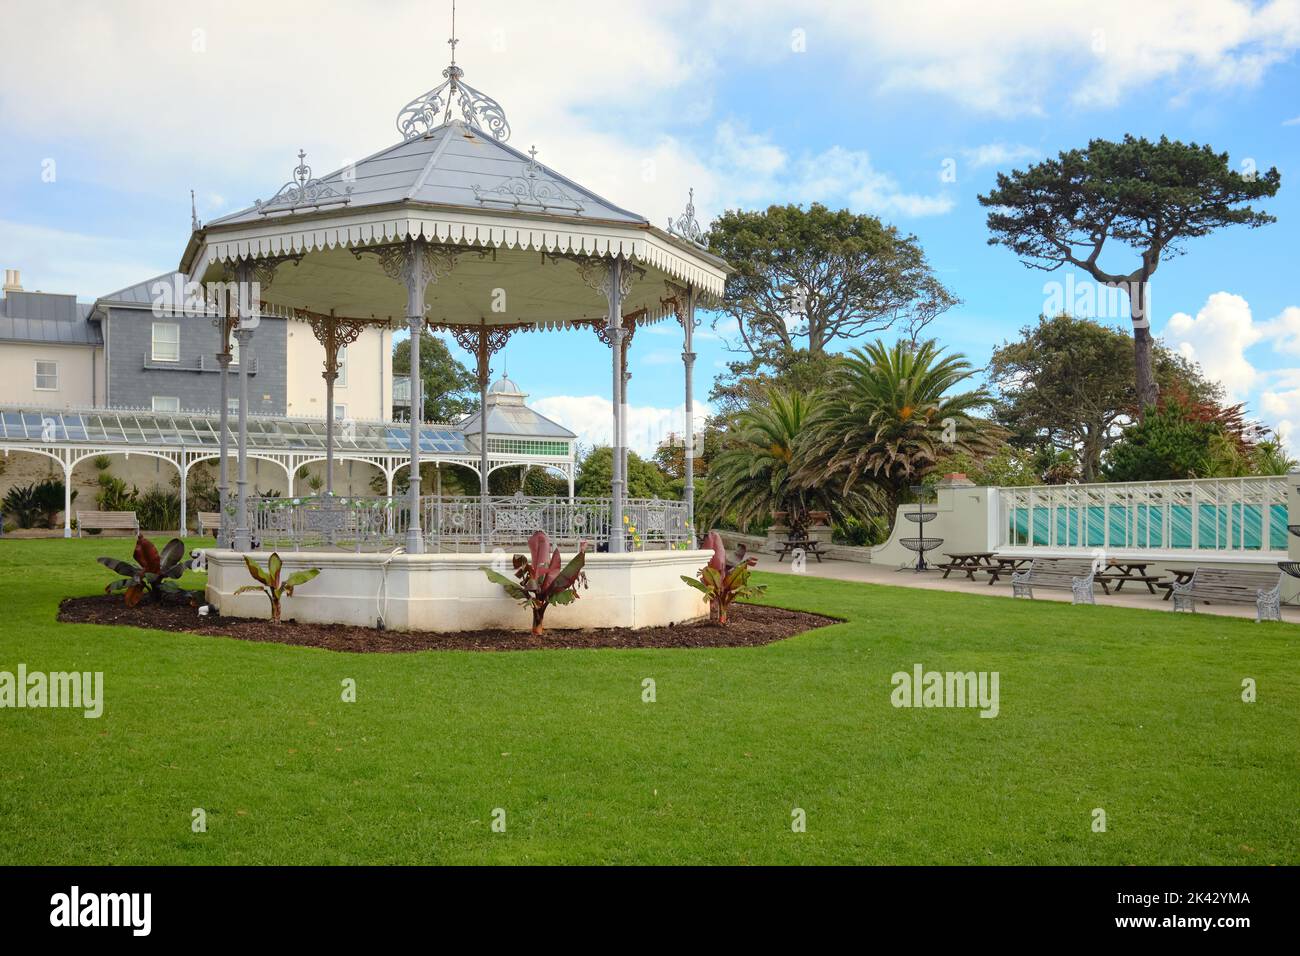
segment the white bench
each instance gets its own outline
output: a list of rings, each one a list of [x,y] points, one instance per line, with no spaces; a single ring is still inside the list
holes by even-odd
[[[1279,571],[1261,571],[1246,569],[1226,569],[1197,567],[1186,584],[1175,583],[1172,589],[1174,610],[1194,613],[1197,599],[1212,602],[1255,604],[1257,612],[1257,622],[1265,620],[1280,621],[1281,586],[1284,575]]]
[[[77,511],[76,516],[78,531],[78,537],[82,537],[84,531],[88,529],[105,530],[126,530],[131,531],[138,536],[140,532],[138,517],[134,511],[105,512],[93,511]]]
[[[198,514],[198,529],[200,533],[205,535],[214,534],[220,529],[221,520],[221,516],[219,512],[206,512],[200,511]]]
[[[1054,558],[1035,558],[1028,569],[1012,573],[1013,597],[1033,597],[1032,587],[1067,589],[1072,591],[1074,604],[1095,604],[1093,593],[1095,570],[1092,559]]]

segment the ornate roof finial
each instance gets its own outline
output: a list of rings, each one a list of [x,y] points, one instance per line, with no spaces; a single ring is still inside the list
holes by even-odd
[[[693,187],[689,191],[688,203],[682,215],[674,220],[670,218],[667,228],[668,233],[688,241],[702,248],[707,248],[708,243],[695,216],[695,208],[693,198]]]
[[[268,201],[255,200],[254,205],[264,212],[268,207],[285,206],[292,208],[307,205],[318,208],[323,205],[346,204],[353,189],[352,185],[347,185],[341,195],[332,187],[313,177],[311,168],[306,162],[306,153],[301,148],[297,155],[299,164],[294,168],[291,180],[285,183],[275,195]]]
[[[201,224],[197,216],[195,197],[195,192],[191,188],[192,226],[192,231],[199,231]]]
[[[463,82],[464,71],[457,65],[455,59],[456,47],[459,41],[455,34],[455,0],[452,2],[452,34],[447,42],[451,49],[450,65],[442,71],[444,82],[406,105],[397,116],[396,125],[405,140],[410,140],[430,134],[436,129],[450,122],[453,103],[458,106],[465,122],[476,129],[484,130],[497,140],[503,142],[509,139],[510,128],[501,105],[495,100]]]

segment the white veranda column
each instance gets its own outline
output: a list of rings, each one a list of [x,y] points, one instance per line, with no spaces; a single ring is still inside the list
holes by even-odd
[[[250,346],[255,329],[260,321],[252,260],[240,260],[236,270],[239,310],[239,327],[235,333],[240,355],[239,380],[238,436],[237,486],[238,500],[234,541],[235,550],[245,552],[252,550],[248,502],[247,447],[249,383],[248,379],[251,360]]]
[[[406,315],[410,332],[410,380],[411,400],[409,485],[410,517],[408,525],[406,551],[412,554],[424,553],[424,543],[420,520],[420,452],[419,447],[420,427],[423,417],[422,379],[420,361],[420,340],[423,332],[425,311],[424,296],[428,278],[425,272],[425,245],[423,240],[408,240],[403,268],[407,289],[407,304]]]
[[[187,532],[187,483],[189,466],[187,453],[181,451],[178,466],[180,476],[179,493],[180,515],[180,527],[179,536],[184,538]]]
[[[611,524],[609,546],[610,553],[622,553],[625,549],[624,521],[626,480],[621,468],[624,441],[623,416],[624,376],[622,343],[625,331],[622,327],[622,279],[623,261],[620,255],[609,266],[607,287],[608,311],[608,327],[612,358],[612,393],[613,410],[612,437],[613,443]]]
[[[64,538],[71,538],[72,477],[73,467],[70,456],[65,459],[64,464],[65,503],[64,514]],[[3,516],[0,516],[0,524],[3,524]]]
[[[684,346],[683,353],[685,394],[684,399],[684,496],[688,522],[693,536],[698,537],[698,533],[694,526],[695,519],[694,496],[694,424],[693,401],[693,370],[696,354],[693,350],[693,340],[695,297],[693,286],[688,286],[685,306],[679,310],[684,332]]]

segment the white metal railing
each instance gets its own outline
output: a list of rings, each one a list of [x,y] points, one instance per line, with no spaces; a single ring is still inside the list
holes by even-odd
[[[401,496],[321,496],[293,498],[267,497],[250,498],[250,528],[253,541],[260,550],[329,548],[353,551],[386,550],[404,545],[410,520],[410,500]],[[609,545],[612,501],[608,498],[531,497],[520,495],[491,497],[487,500],[487,547],[523,544],[534,531],[544,531],[558,544],[576,547],[581,540],[595,547]],[[420,501],[421,528],[428,551],[477,546],[482,542],[482,499],[472,496],[421,496]],[[685,502],[659,499],[630,499],[625,502],[625,539],[627,551],[680,546],[690,539]]]
[[[1284,552],[1287,547],[1287,504],[1285,476],[1123,483],[1107,483],[999,488],[999,542],[1002,547],[1093,550]]]

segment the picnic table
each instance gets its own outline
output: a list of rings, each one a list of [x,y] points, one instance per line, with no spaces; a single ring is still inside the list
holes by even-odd
[[[1031,564],[1033,559],[1029,557],[1011,556],[1003,556],[994,554],[991,559],[997,563],[986,566],[981,569],[990,576],[988,583],[990,587],[997,582],[1001,576],[1010,574],[1021,569],[1026,565]]]
[[[937,566],[944,570],[943,576],[945,580],[953,570],[962,571],[966,576],[968,580],[974,581],[976,573],[991,567],[994,556],[993,552],[982,552],[943,552],[950,560]]]
[[[1120,560],[1109,562],[1101,573],[1095,575],[1095,580],[1103,585],[1103,590],[1109,593],[1108,584],[1114,583],[1116,593],[1120,592],[1124,583],[1134,581],[1145,584],[1150,594],[1156,594],[1155,586],[1160,583],[1162,575],[1147,575],[1146,570],[1151,562]]]
[[[1165,592],[1162,600],[1168,601],[1172,597],[1174,585],[1184,585],[1191,581],[1195,573],[1195,569],[1172,569],[1168,569],[1175,579],[1171,582],[1157,582],[1156,586],[1162,588]]]
[[[796,550],[803,550],[806,555],[811,555],[817,558],[819,564],[822,560],[823,552],[818,541],[809,539],[791,539],[778,543],[778,563],[782,562],[785,556],[792,554]]]

